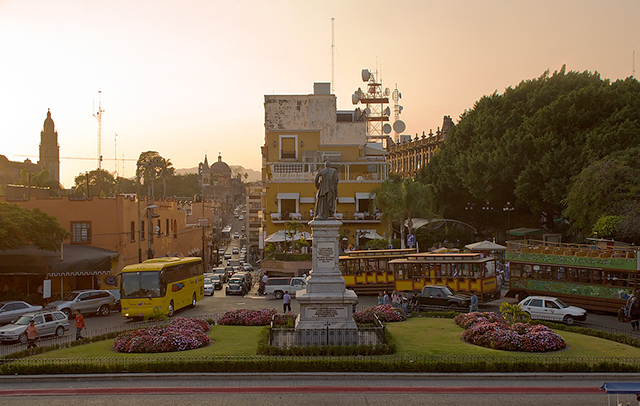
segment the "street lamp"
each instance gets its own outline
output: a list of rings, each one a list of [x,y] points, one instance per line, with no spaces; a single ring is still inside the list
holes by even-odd
[[[515,208],[510,202],[506,202],[506,204],[504,208],[503,206],[503,211],[507,212],[508,217],[507,230],[511,229],[510,228],[510,214]]]
[[[491,204],[487,201],[485,205],[482,208],[482,210],[486,212],[486,228],[488,232],[489,227],[489,223],[488,219],[489,215],[489,211],[493,211],[495,209],[490,205]]]

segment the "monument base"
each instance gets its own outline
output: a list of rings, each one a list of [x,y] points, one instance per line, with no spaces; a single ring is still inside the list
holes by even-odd
[[[300,306],[300,313],[296,321],[295,329],[357,329],[357,325],[353,319],[353,313],[354,307],[357,302],[357,296],[354,291],[346,290],[342,293],[309,293],[303,291],[295,297]]]

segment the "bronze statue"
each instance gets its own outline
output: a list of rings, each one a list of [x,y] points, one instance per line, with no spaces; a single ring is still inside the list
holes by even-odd
[[[336,209],[338,174],[336,169],[332,168],[330,162],[326,161],[325,168],[319,170],[315,178],[315,184],[317,191],[316,201],[315,218],[320,219],[326,219],[334,216]]]

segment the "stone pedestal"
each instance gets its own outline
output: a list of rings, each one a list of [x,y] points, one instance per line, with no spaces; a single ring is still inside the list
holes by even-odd
[[[313,329],[358,329],[353,319],[353,307],[357,300],[357,295],[352,290],[346,290],[345,282],[339,270],[339,229],[342,223],[335,219],[314,219],[308,224],[312,227],[313,245],[312,255],[313,263],[306,289],[297,293],[296,298],[300,306],[300,314],[296,322],[296,330]]]

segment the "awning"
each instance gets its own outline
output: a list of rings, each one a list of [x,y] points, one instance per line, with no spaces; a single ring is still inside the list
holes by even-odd
[[[390,154],[384,149],[382,143],[366,143],[365,146],[365,155],[370,156],[382,156]]]
[[[488,241],[483,241],[465,245],[465,247],[473,251],[505,251],[507,247]]]
[[[356,198],[355,196],[356,200],[366,200],[373,199],[375,196],[376,195],[368,192],[366,193],[355,192]]]
[[[508,230],[507,234],[512,235],[518,236],[535,235],[540,235],[544,233],[545,232],[541,229],[525,228],[518,228],[516,229]]]
[[[309,203],[314,204],[315,202],[315,197],[300,197],[300,203]]]
[[[24,246],[16,249],[0,251],[0,275],[38,275],[50,277],[59,276],[76,276],[110,274],[112,266],[111,261],[119,256],[117,252],[95,247],[80,245],[64,245],[62,252],[41,250],[34,246]]]
[[[640,394],[640,383],[614,383],[606,382],[599,388],[609,394]]]
[[[383,239],[384,237],[379,235],[377,232],[371,232],[364,234],[364,238],[369,239]]]
[[[338,203],[351,204],[355,204],[355,198],[353,197],[338,197]]]
[[[299,199],[299,193],[277,193],[277,198],[278,200],[285,199],[289,200],[290,199],[296,200]]]

